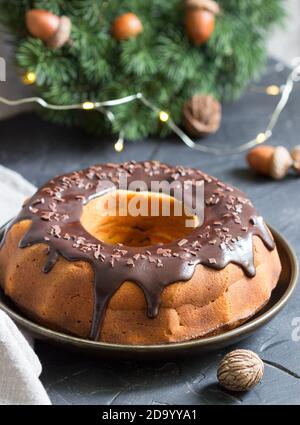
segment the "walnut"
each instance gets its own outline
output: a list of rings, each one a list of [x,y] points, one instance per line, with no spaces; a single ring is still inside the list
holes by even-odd
[[[219,383],[228,390],[233,391],[246,391],[253,388],[261,381],[264,370],[264,366],[263,362],[257,354],[249,350],[237,349],[227,354],[220,363],[218,368],[217,375]]]
[[[220,103],[215,99],[211,96],[208,95],[196,94],[184,104],[183,109],[183,123],[185,127],[189,134],[193,136],[205,136],[215,132],[219,129],[220,125],[222,112]]]

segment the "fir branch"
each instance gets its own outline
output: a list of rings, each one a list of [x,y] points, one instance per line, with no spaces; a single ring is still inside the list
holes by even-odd
[[[272,25],[282,22],[284,14],[281,0],[219,0],[221,13],[217,18],[215,31],[207,43],[199,47],[194,46],[186,37],[184,25],[184,8],[182,0],[125,0],[119,1],[83,0],[0,0],[0,20],[15,36],[17,65],[25,71],[34,71],[37,75],[37,88],[40,95],[53,103],[62,104],[81,102],[85,100],[104,100],[121,97],[140,91],[156,105],[169,111],[176,122],[180,124],[182,104],[197,92],[211,94],[220,99],[232,99],[238,96],[249,81],[262,69],[265,58],[265,39]],[[86,130],[100,134],[104,131],[123,132],[128,139],[137,139],[153,134],[164,134],[168,129],[159,125],[156,115],[137,102],[120,106],[113,109],[116,118],[113,125],[97,111],[77,111],[67,112],[43,111],[43,115],[52,120],[70,125],[79,125]],[[25,21],[26,11],[32,8],[45,9],[57,14],[69,16],[72,21],[71,42],[60,49],[52,50],[39,40],[31,37],[26,28]],[[134,39],[118,42],[111,36],[111,25],[115,18],[126,11],[136,13],[143,25],[143,33]]]

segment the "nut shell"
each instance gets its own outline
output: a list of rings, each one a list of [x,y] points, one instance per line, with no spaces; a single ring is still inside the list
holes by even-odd
[[[222,110],[221,105],[218,101],[211,96],[208,95],[196,94],[184,104],[182,113],[183,115],[183,123],[185,128],[189,134],[196,137],[200,136],[201,137],[214,133],[219,129],[221,121],[222,114]]]
[[[220,363],[218,368],[217,375],[219,383],[228,390],[233,391],[246,391],[255,387],[262,379],[264,371],[264,364],[258,355],[250,350],[238,349],[227,354]]]

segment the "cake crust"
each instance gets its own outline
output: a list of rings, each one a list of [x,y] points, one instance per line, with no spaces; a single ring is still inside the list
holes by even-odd
[[[154,161],[138,163],[132,161],[122,164],[101,164],[54,178],[41,187],[24,205],[20,213],[8,226],[0,246],[0,284],[6,293],[30,318],[50,328],[91,339],[123,344],[155,344],[185,341],[221,332],[237,326],[252,316],[266,304],[278,280],[281,270],[280,260],[271,233],[251,202],[241,191],[196,169],[172,166]],[[115,196],[119,206],[123,198],[149,204],[155,199],[161,208],[167,198],[174,209],[168,214],[141,216],[119,213],[107,217],[105,206],[111,196]],[[202,223],[197,212],[191,216],[190,210],[179,218],[175,213],[175,206],[180,201],[174,188],[185,187],[198,188],[198,183],[203,184]],[[174,196],[153,189],[152,183],[172,183]],[[125,174],[129,184],[141,181],[145,188],[141,191],[124,189],[122,183]],[[197,192],[192,190],[181,204],[195,205]],[[189,230],[185,220],[192,221],[193,227]]]
[[[148,318],[147,313],[147,306],[143,292],[136,283],[125,281],[112,297],[107,308],[101,332],[98,339],[104,342],[124,344],[142,345],[165,343],[180,342],[222,332],[234,328],[251,317],[267,303],[280,275],[281,267],[277,250],[269,251],[258,237],[254,237],[254,262],[256,269],[256,277],[248,278],[239,266],[230,264],[220,271],[198,264],[192,277],[189,281],[170,284],[163,290],[159,312],[156,318]],[[93,315],[93,293],[94,271],[89,262],[81,261],[70,262],[60,256],[51,273],[43,273],[43,266],[47,258],[47,244],[36,244],[21,250],[17,246],[32,224],[27,220],[15,224],[8,233],[6,241],[0,252],[0,283],[5,292],[28,317],[44,326],[88,339]]]

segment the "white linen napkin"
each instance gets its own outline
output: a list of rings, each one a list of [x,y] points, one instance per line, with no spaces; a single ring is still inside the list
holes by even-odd
[[[0,212],[0,226],[4,224],[18,213],[21,208],[22,204],[26,198],[30,196],[35,192],[36,188],[19,174],[0,165],[0,191],[1,195]]]
[[[0,309],[0,405],[47,405],[51,404],[48,396],[39,378],[42,368],[39,360],[29,343],[9,317]],[[25,198],[32,195],[35,190],[34,186],[17,173],[0,165],[0,191],[1,195],[0,216],[0,225],[4,224],[18,213]]]
[[[38,358],[31,347],[28,342],[12,321],[4,312],[0,310],[0,405],[47,405],[51,404],[48,396],[42,384],[39,379],[42,369],[40,362]]]

